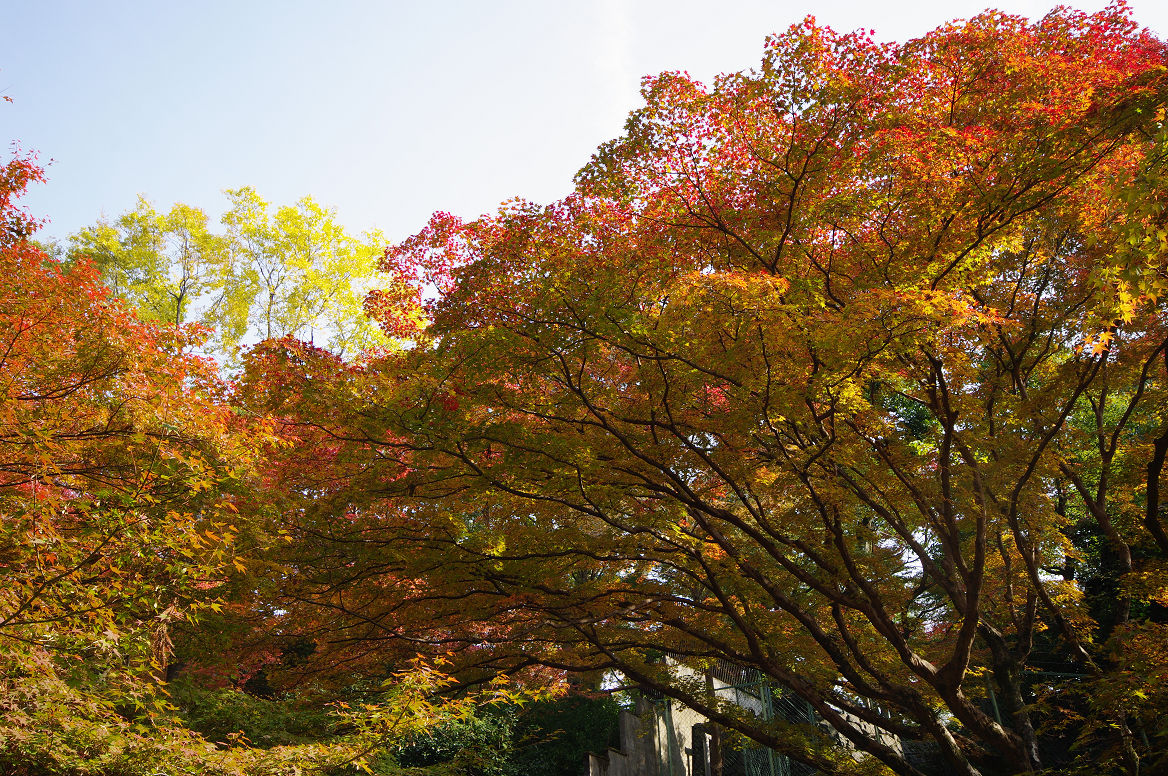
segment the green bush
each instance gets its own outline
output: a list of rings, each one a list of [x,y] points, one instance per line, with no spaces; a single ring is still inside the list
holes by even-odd
[[[187,726],[213,742],[228,742],[241,734],[251,746],[263,748],[317,741],[334,733],[335,724],[327,709],[286,696],[269,699],[256,697],[232,688],[202,689],[187,680],[172,683],[171,696]]]
[[[511,707],[482,707],[478,714],[471,718],[441,725],[426,734],[416,736],[394,749],[393,754],[399,765],[410,767],[431,766],[445,764],[455,773],[465,776],[509,776],[514,773],[511,762],[514,746],[515,712]]]

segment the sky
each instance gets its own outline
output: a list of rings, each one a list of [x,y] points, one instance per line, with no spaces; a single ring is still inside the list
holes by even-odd
[[[626,115],[638,106],[641,76],[682,69],[703,80],[756,65],[766,36],[811,15],[837,30],[872,29],[879,40],[905,40],[985,9],[988,0],[943,2],[686,0],[475,0],[418,2],[337,0],[202,0],[191,2],[100,0],[0,0],[0,96],[0,140],[38,153],[49,178],[23,200],[32,214],[50,219],[41,236],[61,239],[102,217],[112,218],[133,207],[140,193],[164,211],[177,201],[202,208],[217,219],[226,205],[222,190],[249,185],[278,206],[308,195],[337,211],[340,221],[355,232],[378,227],[394,242],[416,232],[437,209],[472,218],[515,196],[548,203],[570,192],[573,177],[600,143],[619,135]],[[1135,21],[1168,38],[1168,1],[1131,1]],[[1047,13],[1052,3],[1003,0],[993,7],[1035,19]],[[1073,6],[1093,12],[1107,3],[1083,2]]]

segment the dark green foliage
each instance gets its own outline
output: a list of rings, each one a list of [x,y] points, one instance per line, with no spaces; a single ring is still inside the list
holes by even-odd
[[[603,752],[606,748],[619,746],[619,731],[618,724],[620,705],[611,697],[592,697],[580,695],[570,695],[558,700],[538,703],[526,707],[520,716],[516,729],[513,773],[520,776],[576,776],[582,769],[587,752]]]
[[[334,725],[327,708],[306,704],[288,696],[272,698],[257,697],[232,688],[224,688],[211,690],[198,687],[189,681],[179,681],[171,685],[170,692],[186,725],[213,742],[237,740],[240,733],[251,746],[263,748],[320,740],[331,734]]]
[[[514,709],[488,707],[473,718],[438,726],[426,735],[421,735],[398,747],[394,753],[399,765],[411,767],[451,764],[455,772],[469,776],[507,776],[517,772],[512,769],[511,756],[513,752],[516,722]]]
[[[619,743],[618,720],[621,706],[610,697],[595,697],[573,694],[558,699],[534,703],[517,712],[513,709],[488,708],[473,719],[437,727],[428,735],[417,737],[394,751],[400,766],[430,766],[448,763],[455,773],[471,776],[576,776],[582,770],[587,752],[600,752]]]

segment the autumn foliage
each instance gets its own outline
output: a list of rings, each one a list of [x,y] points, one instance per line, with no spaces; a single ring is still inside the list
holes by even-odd
[[[0,249],[0,400],[0,733],[0,772],[17,776],[46,774],[201,774],[208,776],[279,775],[316,771],[365,772],[393,741],[443,722],[472,718],[477,705],[516,702],[518,696],[503,682],[453,701],[435,695],[452,681],[439,664],[405,661],[395,670],[383,670],[358,707],[294,704],[265,703],[222,685],[224,659],[236,658],[229,672],[241,682],[272,656],[271,649],[245,660],[222,634],[233,613],[253,630],[240,646],[266,646],[257,599],[240,591],[256,586],[256,571],[272,571],[260,552],[280,535],[256,508],[264,489],[262,457],[280,448],[277,419],[235,406],[214,362],[192,355],[207,331],[147,322],[102,284],[92,263],[56,261],[28,239],[37,226],[13,201],[41,172],[31,160],[17,156],[0,171],[0,215],[6,227]],[[265,727],[253,717],[280,715],[311,731],[252,748],[246,731]],[[242,712],[192,730],[184,722],[200,720],[189,705]]]
[[[618,672],[825,773],[866,769],[876,760],[900,774],[919,772],[891,740],[930,742],[950,773],[1014,772],[1108,762],[1129,772],[1163,766],[1162,682],[1153,670],[1163,639],[1165,531],[1158,492],[1165,451],[1164,204],[1166,48],[1115,7],[1094,16],[1058,9],[1037,23],[993,12],[896,46],[806,23],[769,40],[761,67],[705,86],[678,72],[645,80],[644,105],[579,174],[575,193],[549,206],[510,202],[497,215],[463,223],[445,214],[388,253],[384,267],[400,284],[369,305],[399,337],[412,318],[378,311],[378,299],[412,300],[419,322],[399,397],[374,402],[397,438],[409,439],[417,457],[405,491],[414,514],[430,514],[426,538],[402,537],[425,559],[445,559],[427,579],[498,623],[497,659]],[[834,732],[758,719],[685,680],[677,664],[700,669],[719,660],[754,669],[812,707]],[[871,757],[839,758],[839,739]]]
[[[804,22],[768,40],[760,67],[703,84],[680,72],[650,77],[622,136],[600,147],[566,198],[544,206],[516,199],[471,222],[444,212],[384,255],[385,283],[364,302],[389,339],[353,358],[285,336],[254,345],[228,380],[189,351],[198,330],[144,323],[99,283],[89,263],[55,264],[26,240],[31,226],[7,198],[38,171],[19,158],[6,168],[4,272],[18,281],[0,291],[4,361],[0,432],[0,566],[15,583],[0,593],[0,637],[32,653],[118,649],[127,688],[160,685],[172,651],[188,676],[284,699],[384,698],[432,674],[434,690],[484,685],[503,697],[615,682],[696,708],[714,724],[829,774],[1155,773],[1168,767],[1168,525],[1161,490],[1168,449],[1168,217],[1165,182],[1168,48],[1116,5],[1094,15],[1058,8],[1036,23],[992,11],[897,45]],[[431,695],[341,712],[350,733],[347,768],[390,739],[386,719],[434,719]],[[730,666],[813,711],[817,722],[760,717],[717,692],[708,670]]]

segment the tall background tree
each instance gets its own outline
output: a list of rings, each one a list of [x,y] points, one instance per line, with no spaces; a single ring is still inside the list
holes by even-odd
[[[306,196],[292,206],[283,206],[271,213],[269,204],[248,187],[227,191],[231,206],[222,219],[236,264],[240,283],[251,294],[247,318],[251,341],[289,337],[319,342],[342,356],[352,357],[369,348],[384,347],[387,343],[363,314],[362,299],[377,278],[377,264],[388,241],[377,231],[351,237],[336,220],[336,214]]]
[[[232,297],[230,262],[224,241],[210,232],[207,215],[202,210],[179,204],[163,215],[144,198],[140,198],[135,209],[123,214],[114,222],[100,221],[71,237],[71,253],[84,255],[93,263],[112,292],[141,311],[144,318],[177,326],[195,320],[220,328],[229,328]]]
[[[376,266],[387,241],[378,231],[352,236],[337,221],[336,214],[308,197],[275,210],[250,187],[226,191],[230,206],[221,219],[222,229],[216,232],[204,211],[178,202],[166,213],[160,213],[145,199],[112,222],[102,220],[70,237],[69,257],[94,262],[105,285],[148,319],[175,325],[197,322],[208,330],[211,350],[237,364],[243,348],[266,339],[294,337],[319,343],[350,359],[367,349],[388,346],[388,342],[364,314],[361,302],[377,276]]]

